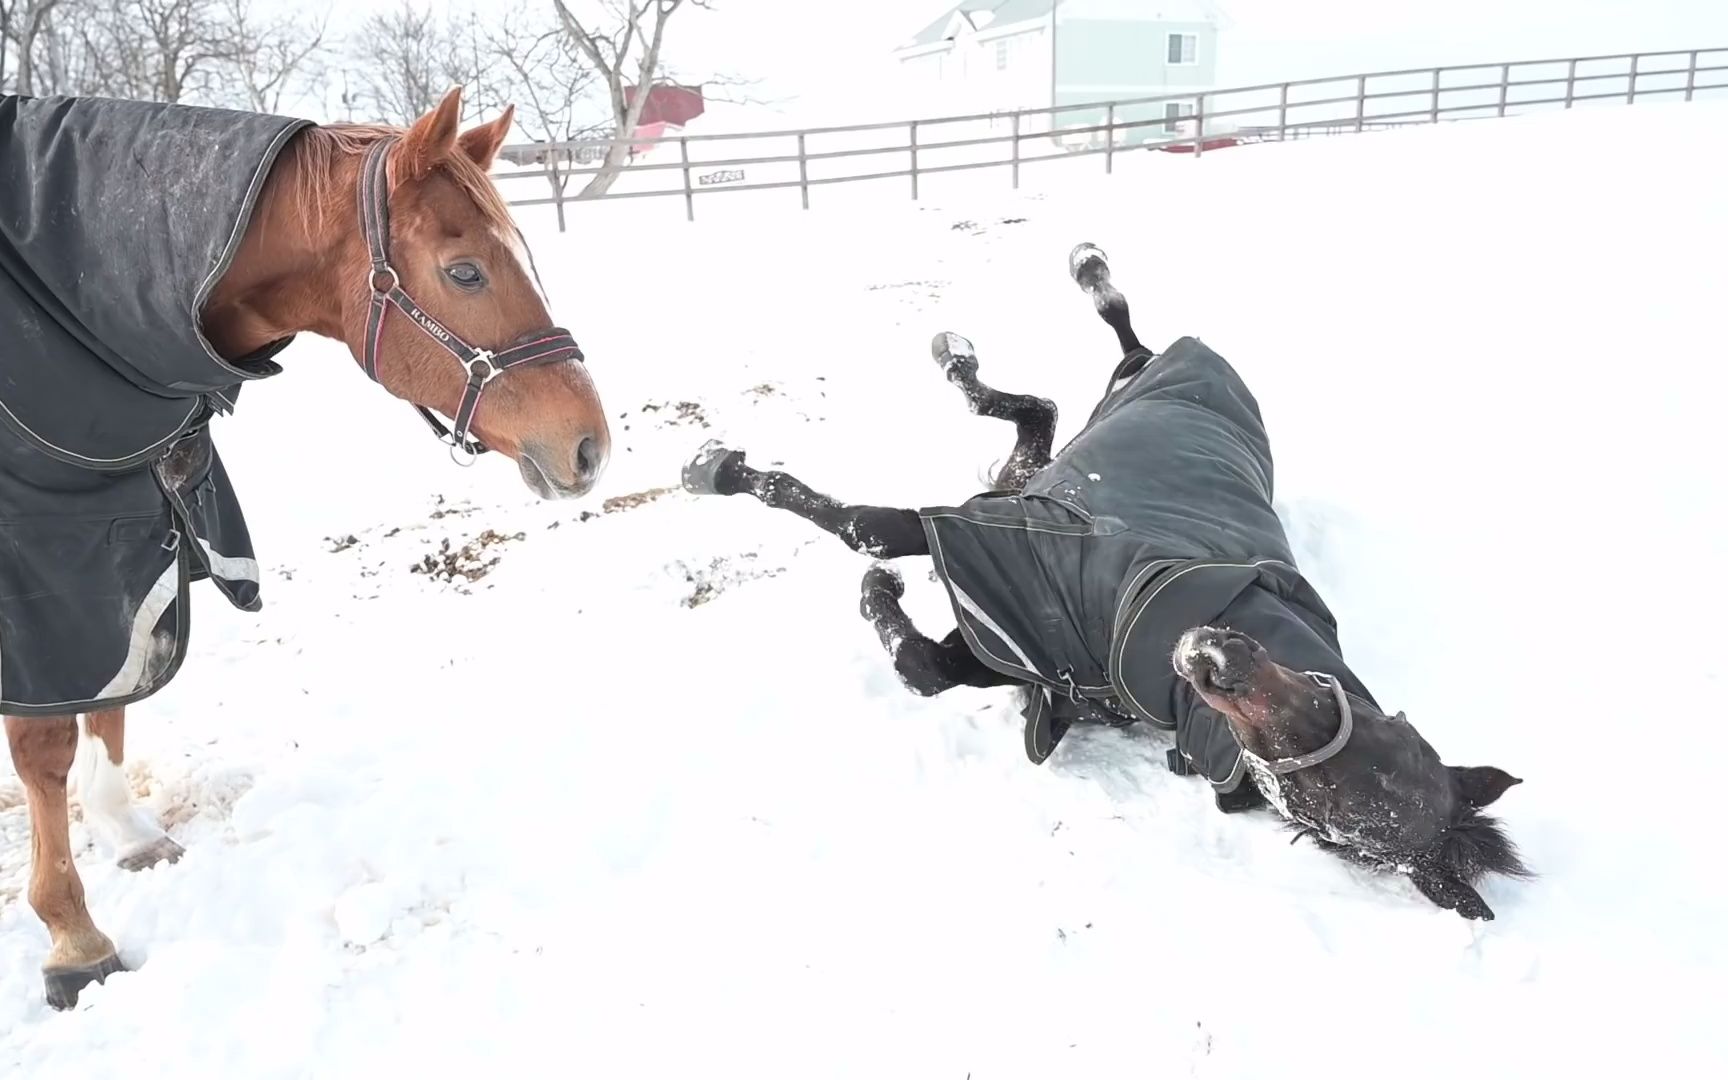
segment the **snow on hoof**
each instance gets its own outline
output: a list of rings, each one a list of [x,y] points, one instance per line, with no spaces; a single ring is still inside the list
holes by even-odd
[[[957,367],[975,372],[978,366],[974,347],[968,339],[952,332],[943,331],[935,335],[931,343],[931,351],[933,359],[945,372],[951,372]]]
[[[864,574],[861,584],[861,590],[866,596],[879,593],[885,593],[890,597],[897,600],[904,596],[905,588],[903,579],[897,570],[885,564],[875,564]]]
[[[133,872],[145,870],[163,862],[171,864],[176,863],[185,852],[184,847],[166,835],[164,835],[120,857],[116,864],[122,869]]]
[[[81,967],[57,969],[45,969],[43,973],[46,1000],[53,1009],[65,1011],[75,1006],[81,991],[92,982],[103,983],[108,976],[127,971],[116,953],[97,963]]]
[[[1081,288],[1088,292],[1109,284],[1110,275],[1106,254],[1090,242],[1082,242],[1072,250],[1069,259],[1070,274]]]
[[[717,475],[721,468],[733,461],[742,464],[745,459],[744,451],[727,449],[717,440],[710,440],[701,447],[696,454],[683,468],[681,478],[684,489],[692,494],[703,495],[718,494]]]

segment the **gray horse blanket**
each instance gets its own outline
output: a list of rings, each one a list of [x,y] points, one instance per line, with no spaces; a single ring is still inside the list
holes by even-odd
[[[1284,666],[1332,673],[1351,692],[1374,701],[1341,660],[1334,617],[1299,572],[1273,502],[1273,458],[1258,404],[1238,374],[1222,357],[1194,337],[1182,337],[1158,357],[1142,350],[1124,358],[1106,394],[1080,433],[1019,492],[980,494],[960,506],[920,510],[938,575],[948,590],[963,639],[984,665],[1034,688],[1026,707],[1025,748],[1033,762],[1044,761],[1076,720],[1144,721],[1176,732],[1172,769],[1203,773],[1221,796],[1236,792],[1245,774],[1240,750],[1223,717],[1198,698],[1171,666],[1175,642],[1187,628],[1218,623],[1252,635]]]
[[[0,97],[0,711],[13,715],[62,715],[137,702],[167,685],[184,657],[189,631],[189,582],[209,578],[237,607],[259,608],[259,571],[241,510],[207,428],[213,416],[233,411],[241,384],[279,372],[272,358],[291,338],[239,360],[221,357],[201,333],[200,316],[208,297],[239,248],[266,177],[285,145],[309,121],[219,110],[95,99]]]

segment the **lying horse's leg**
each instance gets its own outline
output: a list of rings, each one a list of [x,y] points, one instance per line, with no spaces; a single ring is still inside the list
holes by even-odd
[[[1056,404],[1050,400],[1028,395],[1008,394],[983,384],[978,378],[979,364],[971,341],[957,334],[942,331],[933,338],[931,347],[932,355],[948,379],[963,392],[972,411],[980,415],[1014,422],[1016,429],[1016,445],[1008,460],[999,471],[995,482],[998,489],[1020,491],[1032,475],[1050,463],[1057,416]]]
[[[1131,326],[1129,307],[1124,295],[1113,286],[1107,259],[1103,251],[1089,243],[1080,243],[1071,252],[1069,262],[1070,272],[1077,283],[1091,298],[1097,311],[1117,336],[1125,357],[1141,354],[1144,359],[1131,370],[1118,371],[1118,378],[1126,378],[1137,372],[1152,355],[1139,341]]]
[[[726,448],[716,441],[707,442],[683,469],[682,486],[692,494],[751,495],[769,507],[786,510],[841,538],[853,550],[883,559],[929,554],[921,519],[915,510],[845,504],[815,491],[785,472],[761,472],[745,464],[745,452]]]
[[[47,1000],[56,1009],[71,1008],[84,986],[123,969],[112,941],[97,929],[88,911],[71,849],[66,784],[76,753],[79,729],[75,717],[26,719],[8,716],[4,719],[12,759],[26,792],[32,835],[32,858],[28,900],[50,933],[51,949],[43,970]]]
[[[174,863],[185,851],[158,826],[151,816],[133,803],[131,791],[121,767],[124,760],[124,708],[89,714],[85,719],[84,752],[77,785],[86,823],[116,856],[119,867],[132,871],[143,870],[163,861]]]
[[[956,630],[940,643],[920,634],[899,603],[905,586],[898,573],[886,566],[875,566],[865,573],[861,587],[860,613],[873,625],[901,680],[913,693],[923,696],[933,696],[960,685],[983,687],[1010,685],[1014,681],[988,668],[977,659]]]

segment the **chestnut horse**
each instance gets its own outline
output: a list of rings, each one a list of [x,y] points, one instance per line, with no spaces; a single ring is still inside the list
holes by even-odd
[[[246,357],[301,331],[339,340],[385,389],[417,406],[457,453],[489,448],[516,460],[526,484],[543,498],[578,497],[592,488],[608,460],[609,434],[601,402],[573,340],[553,325],[519,232],[487,172],[511,128],[513,109],[479,127],[459,133],[459,89],[407,129],[348,125],[303,128],[294,134],[270,169],[235,256],[199,313],[201,331],[223,359]],[[76,868],[69,832],[68,783],[81,738],[87,740],[79,789],[89,827],[118,851],[120,866],[133,871],[178,858],[183,851],[133,800],[123,772],[125,710],[121,708],[78,716],[5,717],[11,756],[25,789],[33,834],[28,901],[48,929],[51,945],[43,970],[49,1003],[70,1008],[83,986],[123,969],[114,944],[93,922]],[[428,409],[453,418],[448,432]]]

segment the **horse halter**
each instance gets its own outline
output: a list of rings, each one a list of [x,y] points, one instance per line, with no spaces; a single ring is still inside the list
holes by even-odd
[[[1298,756],[1262,762],[1273,775],[1284,775],[1320,764],[1335,756],[1344,749],[1352,734],[1354,724],[1352,710],[1346,693],[1339,681],[1334,677],[1317,672],[1307,672],[1308,677],[1322,687],[1331,689],[1340,711],[1340,723],[1337,733],[1326,745],[1312,752]]]
[[[406,291],[388,257],[389,223],[388,186],[386,182],[387,154],[396,137],[378,141],[369,149],[363,165],[359,194],[362,227],[372,261],[368,282],[371,294],[363,358],[364,371],[373,381],[378,382],[378,354],[386,315],[391,305],[409,317],[417,327],[451,354],[467,375],[467,383],[450,428],[446,427],[428,407],[413,405],[440,440],[450,446],[453,460],[466,467],[489,448],[468,434],[486,385],[509,368],[547,364],[567,359],[586,360],[570,332],[557,326],[533,335],[531,340],[498,352],[472,346],[424,311]]]

